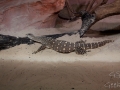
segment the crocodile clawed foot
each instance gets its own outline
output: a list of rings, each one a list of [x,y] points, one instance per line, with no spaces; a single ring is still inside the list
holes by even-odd
[[[35,51],[31,54],[35,54],[39,51]]]
[[[75,50],[76,54],[84,55],[84,54],[88,52],[84,49],[80,47],[76,47]]]
[[[47,46],[43,45],[39,47],[38,50],[33,52],[32,54],[35,54],[45,49],[46,47]]]

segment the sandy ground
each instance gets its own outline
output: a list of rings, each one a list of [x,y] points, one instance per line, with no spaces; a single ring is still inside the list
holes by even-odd
[[[62,61],[66,62],[81,61],[93,61],[108,62],[112,62],[114,59],[114,62],[119,62],[120,60],[120,49],[119,51],[120,45],[119,46],[120,38],[120,34],[116,35],[110,36],[108,36],[100,38],[91,38],[87,37],[81,40],[83,40],[87,40],[87,42],[95,42],[112,39],[112,40],[116,40],[113,42],[105,45],[105,46],[97,48],[98,49],[91,49],[91,52],[86,53],[88,54],[82,55],[78,55],[74,52],[73,52],[69,54],[63,54],[50,49],[45,49],[45,50],[40,52],[36,54],[31,54],[38,49],[41,45],[37,43],[32,45],[23,45],[25,44],[18,46],[14,47],[7,50],[4,50],[0,52],[0,58],[7,60],[19,60],[36,61],[34,60],[39,61],[44,61],[48,62],[55,61],[55,62]],[[74,42],[82,39],[79,39],[79,35],[67,36],[67,35],[65,36],[57,39],[62,40],[64,40]]]
[[[33,52],[39,48],[40,44],[26,45],[25,44],[14,47],[6,50],[0,51],[0,90],[120,90],[120,44],[120,34],[115,34],[117,35],[105,36],[106,37],[93,38],[87,37],[83,38],[83,40],[87,40],[87,42],[95,42],[102,41],[107,39],[111,39],[115,41],[104,46],[96,49],[91,50],[91,51],[84,55],[78,55],[74,52],[73,52],[69,54],[64,54],[56,52],[50,49],[47,49],[43,51],[36,54],[32,54],[32,51]],[[35,35],[41,35],[48,34],[59,33],[67,31],[75,30],[81,26],[75,24],[81,21],[76,21],[78,22],[71,23],[67,25],[63,28],[55,29],[57,28],[52,28],[37,30],[33,28],[30,28],[26,30],[22,31],[11,31],[13,32],[5,31],[0,31],[1,34],[8,34],[16,36],[26,36],[24,35],[28,33],[32,33]],[[68,41],[73,42],[80,40],[79,35],[75,34],[77,35],[69,36],[64,36],[57,39],[61,40],[64,40]],[[70,29],[70,26],[74,26],[72,27]]]
[[[10,61],[1,60],[0,63],[0,90],[120,90],[120,73],[119,69],[120,67],[120,63],[116,63],[112,62],[113,63],[107,62],[103,62],[105,63],[99,62],[85,62],[77,61],[72,63],[66,62],[56,62],[58,63],[52,62],[50,63],[35,61],[32,62],[23,60],[17,61],[19,60],[8,60]]]

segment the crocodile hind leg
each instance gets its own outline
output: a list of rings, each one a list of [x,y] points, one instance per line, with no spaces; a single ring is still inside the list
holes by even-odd
[[[44,50],[46,47],[47,46],[43,45],[39,47],[37,51],[36,51],[31,54],[35,54],[42,50]]]
[[[74,48],[76,49],[75,50],[76,54],[81,54],[82,55],[88,53],[86,52],[90,52],[91,51],[87,50],[86,45],[86,39],[85,41],[81,40],[79,42],[78,40],[75,44],[78,46]]]
[[[80,44],[84,45],[86,41],[81,40],[79,41],[78,41],[74,44],[78,46],[75,47],[75,50],[76,54],[82,54],[82,55],[86,53],[86,49],[85,48],[80,46],[79,44]]]
[[[90,50],[87,50],[80,47],[76,47],[75,50],[76,54],[80,54],[83,55],[87,53],[88,52],[90,52]]]
[[[87,53],[86,49],[84,49],[80,47],[76,47],[75,50],[76,54],[80,54],[83,55],[83,54]]]

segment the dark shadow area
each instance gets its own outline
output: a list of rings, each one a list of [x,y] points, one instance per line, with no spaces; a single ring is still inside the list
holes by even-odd
[[[120,25],[116,27],[116,28],[102,31],[91,30],[91,29],[87,31],[85,35],[82,37],[102,37],[106,36],[115,35],[120,33]]]
[[[13,47],[17,45],[24,44],[32,44],[35,42],[26,37],[17,37],[8,35],[4,35],[0,34],[0,50],[7,49]]]
[[[100,34],[103,35],[112,35],[119,34],[120,32],[120,30],[109,30],[105,31],[101,31]]]

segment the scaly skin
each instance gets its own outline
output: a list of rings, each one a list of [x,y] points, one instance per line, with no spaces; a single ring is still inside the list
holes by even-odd
[[[102,46],[106,44],[107,43],[112,42],[112,40],[107,40],[99,42],[91,43],[85,43],[87,42],[80,40],[82,41],[78,41],[74,43],[72,43],[67,41],[54,39],[50,37],[43,36],[39,37],[40,36],[35,36],[32,34],[27,34],[27,37],[32,40],[42,44],[42,45],[37,51],[33,52],[36,53],[40,51],[46,49],[44,48],[49,48],[61,53],[67,53],[74,52],[74,51],[78,54],[85,54],[86,53],[88,49],[94,49]]]
[[[95,22],[96,18],[95,14],[91,14],[85,11],[84,10],[81,18],[82,22],[82,24],[81,29],[79,30],[78,31],[81,38],[85,33]]]

